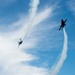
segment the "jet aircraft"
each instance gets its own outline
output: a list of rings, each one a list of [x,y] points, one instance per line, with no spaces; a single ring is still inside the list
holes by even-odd
[[[18,43],[18,47],[24,42],[20,39],[20,41]]]
[[[60,30],[64,28],[66,24],[65,24],[67,20],[68,19],[65,20],[61,19],[61,24],[59,30]]]

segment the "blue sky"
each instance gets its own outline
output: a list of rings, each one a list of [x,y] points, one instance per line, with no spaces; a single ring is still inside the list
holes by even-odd
[[[74,48],[75,50],[75,35],[74,37],[75,28],[74,23],[75,25],[75,9],[74,4],[75,6],[75,1],[73,0],[34,0],[0,0],[0,75],[38,75],[75,75],[75,71],[74,70],[75,66],[75,62],[74,58],[75,56],[74,52],[75,54]],[[67,37],[64,37],[65,33],[64,34],[62,30],[60,31],[58,31],[58,30],[60,26],[60,22],[62,18],[65,19],[67,18],[67,24],[65,28],[67,35],[68,39],[65,38]],[[17,49],[18,45],[19,38],[23,39],[23,44],[18,48]],[[57,65],[60,61],[61,58],[62,60],[62,65],[58,64],[58,67]],[[65,52],[62,56],[62,50],[64,53],[64,50],[66,50],[66,54]],[[67,41],[69,42],[64,43],[65,40],[69,40]],[[57,69],[54,68],[57,66]],[[66,49],[63,49],[63,48],[64,47]],[[27,36],[26,37],[26,38],[23,37]],[[68,48],[68,49],[66,48],[67,46]],[[67,57],[64,56],[67,55]],[[65,47],[64,45],[65,43]],[[67,45],[68,43],[68,47]],[[52,74],[51,73],[52,71]]]

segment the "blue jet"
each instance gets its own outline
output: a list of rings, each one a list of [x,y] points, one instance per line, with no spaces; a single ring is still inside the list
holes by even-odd
[[[61,25],[59,29],[60,31],[62,29],[63,31],[63,27],[64,28],[66,24],[65,24],[67,20],[68,19],[65,20],[61,19]]]

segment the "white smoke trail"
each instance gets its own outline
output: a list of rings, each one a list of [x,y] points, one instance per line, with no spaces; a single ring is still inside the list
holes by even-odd
[[[65,30],[66,29],[63,29],[64,35],[64,43],[62,52],[57,63],[54,65],[53,66],[50,71],[50,75],[57,75],[57,74],[62,66],[67,56],[67,51],[68,47],[67,49],[68,39],[67,41],[68,37],[67,39],[67,34]]]
[[[30,18],[31,20],[35,17],[37,10],[39,4],[39,0],[31,0],[30,8],[31,6],[30,13]]]
[[[39,4],[39,0],[31,0],[30,8],[31,6],[30,13],[30,21],[29,19],[27,30],[25,34],[24,39],[26,37],[34,21],[34,19],[36,15],[37,9]]]

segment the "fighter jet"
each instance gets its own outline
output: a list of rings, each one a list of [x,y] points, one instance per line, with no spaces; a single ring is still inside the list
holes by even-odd
[[[20,39],[20,41],[18,43],[18,47],[24,42]]]
[[[68,19],[65,20],[61,19],[61,25],[59,29],[60,30],[64,28],[66,24],[65,24],[67,20]]]

